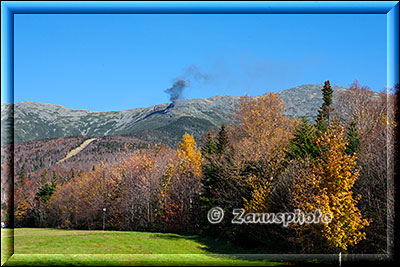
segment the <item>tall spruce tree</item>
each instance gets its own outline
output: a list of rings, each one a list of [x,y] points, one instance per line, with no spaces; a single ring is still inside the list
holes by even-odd
[[[349,128],[347,132],[347,143],[346,147],[345,152],[347,155],[352,155],[357,152],[358,152],[360,144],[359,135],[358,137],[358,132],[355,121],[351,121]]]
[[[206,215],[211,208],[218,206],[225,207],[224,199],[220,197],[226,189],[226,185],[232,174],[231,169],[230,171],[231,162],[228,150],[228,146],[229,142],[226,130],[225,125],[222,125],[216,137],[214,137],[210,134],[207,134],[207,139],[202,149],[203,155],[205,161],[203,165],[203,175],[202,180],[203,190],[200,198],[201,202],[201,207],[204,214],[204,220],[202,224],[204,232],[205,230],[209,235],[217,236],[221,233],[220,229],[221,225],[213,225],[208,222]]]
[[[317,121],[317,126],[320,131],[326,131],[327,127],[329,124],[330,119],[330,115],[332,100],[333,90],[330,84],[329,80],[326,80],[324,86],[322,90],[323,96],[323,102],[321,107],[318,113],[316,123]]]
[[[205,208],[210,208],[216,203],[213,199],[214,194],[212,192],[216,188],[218,183],[220,179],[219,174],[220,173],[222,156],[224,154],[226,146],[228,145],[228,139],[224,123],[222,125],[217,135],[216,141],[213,140],[213,137],[209,131],[208,133],[206,142],[202,148],[203,155],[205,162],[203,165],[203,178],[202,180],[204,192],[202,197]]]
[[[216,152],[220,154],[222,154],[223,153],[225,149],[228,144],[228,139],[226,131],[225,126],[223,123],[220,130],[218,133],[217,141],[216,146]]]

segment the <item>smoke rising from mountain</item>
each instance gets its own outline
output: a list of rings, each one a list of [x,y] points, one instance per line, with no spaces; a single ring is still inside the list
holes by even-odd
[[[174,82],[172,87],[165,90],[165,92],[169,94],[170,96],[170,100],[173,104],[174,103],[178,100],[181,99],[184,88],[188,86],[189,84],[189,82],[181,79],[176,79],[176,81]]]
[[[183,93],[185,88],[190,87],[191,81],[192,80],[198,81],[203,83],[207,83],[211,80],[210,79],[209,75],[206,74],[201,72],[198,66],[194,65],[189,65],[184,71],[184,72],[183,76],[176,77],[174,80],[172,87],[165,90],[163,91],[170,95],[170,101],[173,103],[183,98]]]

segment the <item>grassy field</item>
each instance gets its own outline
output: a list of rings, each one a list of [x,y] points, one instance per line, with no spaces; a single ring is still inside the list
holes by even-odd
[[[40,266],[58,265],[63,266],[79,265],[100,266],[108,265],[121,266],[144,265],[246,265],[270,266],[288,263],[272,262],[267,259],[256,259],[248,255],[237,255],[253,253],[252,251],[244,250],[224,242],[197,236],[157,233],[140,232],[100,231],[69,230],[47,229],[19,228],[14,230],[14,254],[6,261],[8,252],[6,243],[12,243],[12,232],[8,229],[2,229],[2,265],[7,266],[25,265]],[[220,254],[237,254],[235,255],[222,255]]]

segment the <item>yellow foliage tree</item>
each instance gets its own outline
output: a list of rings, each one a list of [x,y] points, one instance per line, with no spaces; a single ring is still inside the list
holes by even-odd
[[[176,231],[176,229],[183,229],[187,230],[193,227],[193,222],[197,216],[196,209],[201,189],[201,179],[203,160],[200,150],[197,148],[196,143],[192,135],[185,133],[177,148],[175,160],[170,162],[165,168],[164,177],[160,194],[160,204],[162,211],[162,216],[167,223],[165,226],[169,231]]]
[[[271,183],[265,180],[262,184],[250,183],[252,191],[251,194],[251,199],[249,200],[244,198],[244,206],[247,211],[254,212],[264,212],[267,210],[269,201],[267,200],[270,196],[271,190]]]
[[[236,155],[236,163],[250,188],[252,196],[248,199],[244,198],[244,206],[246,210],[254,212],[264,212],[267,210],[273,185],[278,179],[279,175],[283,169],[285,158],[285,153],[284,148],[288,145],[289,141],[292,137],[298,123],[297,120],[284,115],[285,106],[280,97],[273,93],[269,93],[255,98],[249,97],[242,97],[239,108],[236,113],[237,124],[229,127],[232,134],[232,141]]]
[[[178,161],[180,165],[182,173],[184,173],[190,170],[198,177],[201,175],[203,160],[200,150],[197,148],[196,143],[193,136],[187,133],[185,133],[182,138],[182,141],[178,144],[177,155]]]
[[[32,208],[32,207],[27,201],[22,199],[18,201],[16,210],[14,214],[16,220],[23,220],[23,219]]]
[[[331,222],[327,224],[319,225],[318,228],[322,237],[327,240],[329,246],[341,248],[346,251],[349,246],[356,244],[366,236],[361,230],[369,224],[368,220],[363,218],[359,210],[356,205],[361,196],[353,197],[352,188],[359,175],[359,171],[356,166],[356,155],[347,156],[344,152],[346,145],[344,137],[344,128],[337,125],[332,125],[328,129],[317,141],[321,156],[317,158],[316,163],[310,164],[309,173],[301,172],[305,176],[294,179],[294,192],[293,199],[296,206],[306,212],[313,212],[318,208],[322,214],[330,213],[332,218]]]

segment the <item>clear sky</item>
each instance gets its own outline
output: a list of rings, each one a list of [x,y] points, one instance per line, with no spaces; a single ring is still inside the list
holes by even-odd
[[[116,111],[169,102],[169,96],[163,90],[170,88],[175,78],[184,75],[188,67],[193,66],[209,79],[191,79],[191,86],[184,91],[184,98],[200,98],[226,94],[240,96],[245,94],[254,95],[277,91],[304,84],[321,84],[328,79],[335,85],[347,87],[355,79],[377,91],[386,86],[386,15],[253,15],[169,15],[78,15],[64,14],[60,15],[16,14],[15,19],[15,102],[28,101],[57,104],[71,108],[99,111]]]

